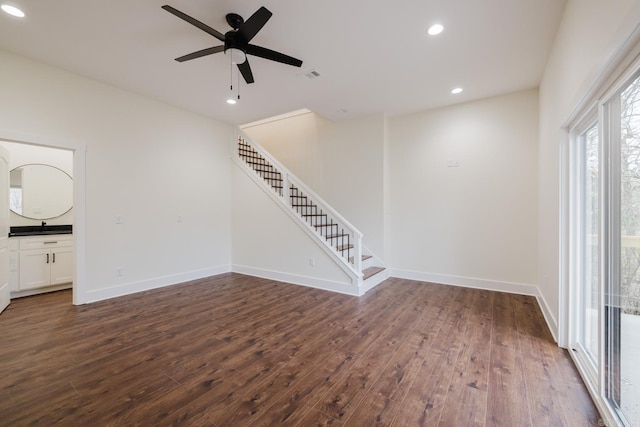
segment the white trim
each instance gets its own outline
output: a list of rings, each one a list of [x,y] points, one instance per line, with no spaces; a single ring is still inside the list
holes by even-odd
[[[159,277],[118,285],[111,287],[88,291],[80,303],[90,303],[127,295],[135,293],[178,284],[230,272],[232,270],[229,265],[214,267]]]
[[[73,303],[75,305],[81,304],[87,297],[86,260],[86,156],[87,146],[85,145],[80,148],[73,151],[74,187],[74,222],[73,226],[74,248],[74,267],[72,295]]]
[[[534,285],[499,281],[442,274],[398,269],[392,269],[390,272],[391,276],[404,279],[415,280],[434,283],[472,288],[502,292],[525,295],[536,296],[540,294],[538,287]]]
[[[11,291],[11,299],[47,293],[62,290],[68,289],[72,289],[72,283],[66,283],[68,284],[63,284],[45,287],[43,288],[23,290],[24,291]]]
[[[535,296],[544,318],[551,333],[554,339],[559,346],[564,348],[566,347],[559,343],[558,336],[558,323],[544,296],[540,291],[538,287],[536,287],[538,294]]]
[[[234,264],[231,268],[232,272],[251,276],[264,278],[281,282],[304,286],[345,294],[355,296],[359,296],[363,294],[358,287],[353,285],[316,278],[269,270]]]

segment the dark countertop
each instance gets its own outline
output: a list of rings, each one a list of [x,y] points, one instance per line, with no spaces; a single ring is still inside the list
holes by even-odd
[[[39,235],[66,234],[72,234],[72,225],[46,225],[42,226],[11,226],[8,236],[11,237],[34,236]]]

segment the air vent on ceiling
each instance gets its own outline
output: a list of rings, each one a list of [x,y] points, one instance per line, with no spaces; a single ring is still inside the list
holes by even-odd
[[[312,70],[308,72],[303,74],[303,76],[309,79],[313,79],[318,77],[321,75],[316,70]]]

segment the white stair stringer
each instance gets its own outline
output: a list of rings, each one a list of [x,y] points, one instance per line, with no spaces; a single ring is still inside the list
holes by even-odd
[[[354,289],[353,295],[361,295],[387,278],[386,270],[364,280],[363,271],[371,265],[381,265],[379,260],[363,248],[362,241],[362,233],[352,225],[319,196],[262,148],[239,130],[231,159],[278,205],[283,209],[292,220],[327,253],[334,262],[349,276]]]

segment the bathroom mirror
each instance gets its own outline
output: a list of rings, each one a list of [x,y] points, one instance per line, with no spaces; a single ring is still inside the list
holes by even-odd
[[[62,215],[71,209],[73,201],[73,182],[71,176],[62,170],[52,166],[43,164],[28,164],[16,168],[10,171],[10,208],[12,212],[24,217],[39,220],[51,219]]]

